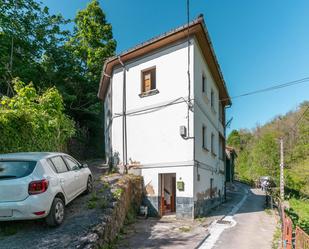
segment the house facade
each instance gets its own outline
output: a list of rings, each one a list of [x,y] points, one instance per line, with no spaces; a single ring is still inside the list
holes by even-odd
[[[146,194],[145,204],[149,206],[150,213],[161,215],[176,213],[176,217],[194,217],[203,215],[223,200],[225,181],[225,165],[224,161],[225,135],[225,107],[231,104],[227,90],[208,35],[202,15],[188,25],[183,26],[157,37],[119,55],[111,58],[104,64],[98,97],[104,101],[105,121],[105,144],[107,159],[110,163],[125,166],[138,172],[143,176]]]

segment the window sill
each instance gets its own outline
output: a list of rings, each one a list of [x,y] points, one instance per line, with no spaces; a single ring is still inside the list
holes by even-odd
[[[203,97],[203,98],[206,104],[210,103],[209,102],[209,98],[207,97],[207,93],[205,92],[202,93]]]
[[[214,157],[218,156],[213,152],[211,152],[212,156]]]
[[[150,96],[155,95],[159,93],[159,90],[157,89],[152,89],[152,90],[145,92],[140,93],[139,96],[140,98],[141,96],[141,98]]]
[[[209,151],[206,147],[202,147],[203,151],[208,153]]]

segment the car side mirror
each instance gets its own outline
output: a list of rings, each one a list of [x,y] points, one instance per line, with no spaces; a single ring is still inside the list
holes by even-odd
[[[88,168],[88,164],[84,163],[80,165],[82,166],[80,167],[84,168]]]

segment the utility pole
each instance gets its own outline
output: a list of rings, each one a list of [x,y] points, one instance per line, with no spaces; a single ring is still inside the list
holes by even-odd
[[[280,197],[283,202],[284,200],[284,159],[283,142],[283,138],[280,138]]]

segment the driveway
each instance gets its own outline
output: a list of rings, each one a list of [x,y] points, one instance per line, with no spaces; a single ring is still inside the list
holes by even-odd
[[[94,205],[89,205],[89,203],[93,198],[93,194],[88,195],[82,195],[78,197],[66,207],[66,217],[63,224],[59,227],[53,228],[48,227],[43,220],[32,221],[2,222],[0,224],[0,249],[6,249],[53,248],[57,249],[66,248],[74,248],[75,243],[79,237],[83,235],[88,229],[104,219],[104,213],[100,207],[94,207]],[[101,160],[87,162],[94,176],[95,180],[95,190],[101,189],[105,189],[106,193],[100,190],[97,194],[109,196],[108,189],[103,187],[101,181],[99,181],[99,177],[108,169],[103,165]]]
[[[236,183],[227,192],[227,201],[223,204],[211,212],[206,218],[193,220],[177,220],[168,216],[161,219],[150,218],[145,220],[137,220],[135,223],[125,227],[119,241],[115,246],[119,249],[147,249],[158,248],[163,249],[167,248],[180,249],[246,249],[271,249],[272,240],[276,225],[276,220],[274,215],[265,212],[264,208],[265,194],[257,189],[251,189],[247,185]]]

